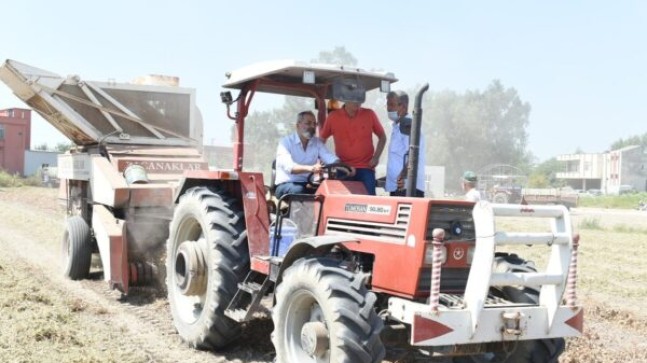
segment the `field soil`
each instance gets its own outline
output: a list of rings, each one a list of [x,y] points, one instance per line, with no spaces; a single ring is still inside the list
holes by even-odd
[[[125,296],[110,289],[98,270],[93,272],[90,280],[70,281],[61,277],[59,249],[65,215],[64,210],[58,203],[53,189],[23,187],[0,189],[0,317],[0,362],[246,362],[269,363],[275,358],[270,336],[273,327],[270,318],[254,321],[244,327],[244,334],[228,349],[216,352],[194,350],[182,342],[174,329],[165,295],[151,288],[140,288]],[[585,308],[585,334],[580,338],[567,340],[567,349],[560,362],[647,362],[647,298],[645,277],[647,270],[645,248],[634,251],[624,250],[622,241],[602,240],[597,242],[610,252],[637,254],[637,265],[617,267],[636,271],[627,274],[629,290],[619,295],[604,291],[614,291],[603,288],[604,278],[580,285],[579,297]],[[647,212],[577,208],[573,212],[574,224],[592,218],[600,221],[602,230],[617,225],[632,226],[634,234],[647,241]],[[419,357],[405,356],[399,351],[389,349],[387,362],[420,362]],[[615,277],[607,276],[610,282]]]

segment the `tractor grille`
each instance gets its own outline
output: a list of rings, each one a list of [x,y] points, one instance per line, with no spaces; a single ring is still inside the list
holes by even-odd
[[[473,241],[475,238],[475,232],[474,221],[472,215],[472,206],[449,205],[439,204],[432,204],[431,211],[428,220],[425,240],[432,241],[432,231],[436,228],[441,228],[445,230],[445,241]]]
[[[326,226],[326,234],[340,234],[358,237],[365,237],[369,236],[374,240],[380,240],[395,243],[404,243],[411,215],[411,205],[400,205],[398,207],[397,217],[393,223],[382,223],[367,221],[353,221],[344,219],[328,218]]]
[[[464,292],[470,269],[468,268],[444,268],[441,272],[441,292],[458,292],[462,293]],[[417,291],[420,293],[427,293],[430,291],[431,281],[431,267],[422,268],[419,277],[418,287]]]

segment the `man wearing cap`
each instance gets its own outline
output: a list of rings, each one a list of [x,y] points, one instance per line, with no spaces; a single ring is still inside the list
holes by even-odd
[[[321,138],[325,141],[332,136],[335,144],[335,152],[343,163],[355,168],[355,175],[346,180],[362,181],[369,195],[375,195],[376,182],[374,168],[379,162],[380,157],[386,143],[386,134],[374,111],[366,108],[362,108],[360,102],[346,101],[343,107],[329,114],[320,133]],[[378,138],[377,146],[373,146],[373,137],[374,133]]]
[[[476,174],[472,171],[465,171],[462,178],[462,189],[466,192],[465,196],[465,200],[473,202],[477,202],[481,200],[481,196],[480,192],[476,188],[477,182],[478,180]]]

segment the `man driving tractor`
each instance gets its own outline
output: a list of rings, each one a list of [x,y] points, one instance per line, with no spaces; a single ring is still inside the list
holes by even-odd
[[[308,186],[308,174],[313,173],[321,173],[323,165],[337,163],[339,160],[336,155],[329,150],[321,139],[315,135],[316,119],[314,113],[310,111],[304,111],[297,114],[296,131],[282,138],[278,146],[276,156],[276,185],[275,196],[279,198],[286,194],[312,194],[317,190]]]

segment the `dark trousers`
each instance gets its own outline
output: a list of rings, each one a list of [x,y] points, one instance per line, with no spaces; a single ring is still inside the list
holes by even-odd
[[[403,190],[399,190],[392,192],[390,192],[390,196],[406,196],[406,190],[402,189]],[[420,198],[424,197],[424,192],[420,190],[416,189],[414,194],[413,197],[420,197]]]

